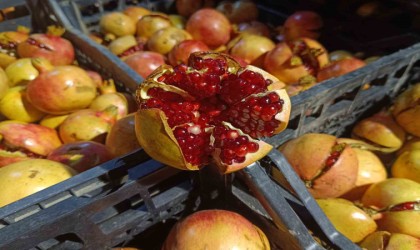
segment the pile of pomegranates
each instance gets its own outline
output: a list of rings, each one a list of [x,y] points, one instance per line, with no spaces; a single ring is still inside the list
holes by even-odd
[[[309,88],[322,81],[348,73],[364,66],[366,62],[347,51],[332,51],[330,57],[327,49],[318,41],[323,25],[323,20],[320,15],[312,11],[298,11],[290,15],[281,25],[266,23],[259,21],[260,12],[256,1],[248,0],[226,1],[208,1],[178,0],[173,2],[176,12],[165,13],[147,9],[140,6],[130,6],[123,10],[107,13],[101,16],[98,29],[90,34],[94,40],[108,47],[110,51],[119,57],[135,71],[145,79],[150,75],[153,70],[164,64],[175,66],[180,63],[185,63],[189,55],[194,52],[201,51],[222,52],[228,54],[237,60],[243,66],[250,64],[262,68],[287,84],[286,89],[289,95],[295,95]]]
[[[0,32],[0,45],[4,54],[0,53],[6,60],[0,59],[0,110],[0,184],[3,188],[0,192],[0,207],[68,178],[77,173],[85,171],[102,163],[140,148],[135,136],[134,121],[134,113],[137,109],[134,96],[130,94],[119,92],[111,79],[104,80],[99,73],[79,66],[75,56],[75,49],[70,41],[61,36],[65,30],[59,27],[51,26],[46,33],[30,33],[26,28],[20,28],[16,31]],[[20,181],[19,185],[9,185]],[[8,185],[14,188],[8,191]]]
[[[381,111],[356,122],[352,128],[350,138],[336,137],[332,135],[317,133],[305,134],[283,144],[279,148],[320,206],[337,230],[354,242],[367,249],[393,249],[397,246],[403,246],[407,249],[420,249],[420,231],[417,222],[420,218],[420,115],[418,111],[420,98],[420,82],[410,86],[395,98],[389,107],[384,107]],[[273,176],[282,184],[282,178],[277,173]]]

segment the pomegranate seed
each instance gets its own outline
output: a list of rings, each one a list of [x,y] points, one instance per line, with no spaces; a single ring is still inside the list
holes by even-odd
[[[247,145],[248,151],[250,153],[254,153],[258,151],[259,147],[258,143],[253,142],[249,142]]]

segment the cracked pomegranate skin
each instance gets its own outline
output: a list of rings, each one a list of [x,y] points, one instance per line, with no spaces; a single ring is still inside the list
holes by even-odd
[[[263,157],[273,147],[258,139],[280,133],[287,125],[290,113],[290,100],[284,89],[280,89],[285,85],[275,78],[262,70],[252,66],[242,67],[233,59],[225,54],[206,52],[195,52],[190,56],[188,65],[182,64],[172,67],[166,65],[157,70],[149,76],[137,91],[139,110],[136,115],[136,132],[140,145],[151,157],[171,166],[181,169],[196,170],[208,164],[215,163],[223,173],[229,173],[240,169]]]

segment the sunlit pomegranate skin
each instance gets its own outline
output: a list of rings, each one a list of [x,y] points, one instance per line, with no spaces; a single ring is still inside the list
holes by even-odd
[[[180,63],[187,64],[188,59],[191,53],[196,52],[205,51],[209,51],[210,49],[204,42],[196,40],[190,39],[189,40],[185,40],[179,43],[169,52],[168,57],[169,63],[173,66],[175,66]]]
[[[160,66],[164,64],[165,64],[165,59],[163,55],[159,53],[150,51],[141,51],[133,54],[129,56],[124,58],[123,61],[141,76],[144,78],[146,78],[156,69]]]
[[[304,37],[314,39],[318,39],[320,35],[320,30],[323,26],[323,21],[320,15],[312,11],[297,11],[287,18],[284,24],[284,28],[283,33],[286,41],[292,41]]]
[[[55,149],[47,155],[47,159],[55,161],[60,162],[72,168],[78,172],[82,172],[94,167],[113,158],[110,152],[105,145],[97,142],[89,141],[78,141],[64,144],[61,146]]]
[[[180,249],[187,250],[206,249],[209,245],[213,249],[233,249],[264,250],[270,250],[270,245],[266,235],[260,229],[238,213],[225,210],[202,210],[194,213],[188,216],[173,227],[164,244],[162,250],[171,250]]]
[[[187,21],[186,26],[186,30],[191,34],[194,39],[202,41],[212,49],[214,49],[228,42],[230,38],[231,28],[230,22],[223,14],[216,10],[211,8],[203,8],[193,14]]]
[[[173,67],[163,66],[147,78],[137,91],[137,96],[140,109],[137,113],[136,120],[136,133],[141,146],[151,156],[171,166],[182,169],[196,170],[212,161],[216,162],[222,172],[231,172],[240,169],[261,158],[272,147],[257,139],[279,133],[286,127],[290,113],[290,100],[282,87],[285,86],[274,77],[260,69],[252,66],[242,67],[230,57],[225,54],[208,52],[197,52],[190,55],[188,65],[182,64]],[[164,144],[168,146],[164,151],[160,146]]]
[[[36,34],[31,34],[28,39],[24,42],[20,43],[17,48],[18,55],[21,57],[41,57],[49,60],[54,66],[67,65],[73,63],[75,56],[75,51],[73,46],[70,41],[66,39],[61,37],[62,30],[58,34],[54,34],[53,30],[44,34],[40,33]]]
[[[363,67],[367,64],[362,60],[355,58],[346,58],[341,60],[335,61],[326,66],[319,71],[317,75],[317,81],[320,82],[331,78],[340,76],[348,73]]]

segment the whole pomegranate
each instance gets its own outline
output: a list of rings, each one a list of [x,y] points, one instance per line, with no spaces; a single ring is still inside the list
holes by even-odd
[[[43,117],[39,123],[41,125],[55,129],[59,127],[59,126],[69,115],[70,114],[67,114],[63,115],[47,115]]]
[[[209,51],[210,49],[209,48],[204,42],[192,39],[188,39],[183,41],[182,41],[175,45],[168,54],[168,59],[169,63],[173,66],[183,63],[183,64],[187,64],[188,59],[191,53],[196,52],[205,51]]]
[[[186,25],[186,29],[192,36],[196,40],[202,41],[212,49],[218,48],[220,46],[226,44],[230,40],[231,26],[230,21],[220,12],[214,9],[210,8],[203,8],[194,13],[187,21]]]
[[[392,113],[395,118],[396,122],[406,131],[411,134],[420,137],[420,107],[419,103],[420,97],[420,83],[417,83],[406,90],[402,93],[396,98],[392,109]]]
[[[278,87],[284,84],[262,70],[252,66],[242,67],[230,57],[225,54],[208,52],[196,52],[190,55],[188,65],[181,64],[174,67],[164,66],[158,69],[141,84],[136,92],[140,108],[136,116],[136,134],[143,149],[152,157],[171,166],[182,169],[196,170],[213,160],[223,173],[236,171],[263,157],[272,147],[259,139],[276,134],[282,131],[287,125],[290,113],[290,100],[284,90]]]
[[[146,40],[150,38],[155,32],[161,29],[172,26],[172,24],[168,16],[153,13],[149,13],[151,14],[143,16],[137,23],[136,26],[136,36],[142,38]]]
[[[65,32],[65,29],[54,26],[49,26],[47,33],[41,33],[31,34],[28,39],[24,42],[19,43],[17,50],[19,57],[31,57],[29,58],[38,57],[48,59],[52,64],[57,66],[62,65],[67,65],[72,64],[75,58],[75,51],[73,46],[70,41],[60,36]]]
[[[316,200],[318,204],[323,211],[336,229],[345,236],[354,242],[359,242],[365,238],[369,234],[374,232],[378,228],[375,222],[368,214],[351,202],[345,199],[337,198],[330,198],[328,199],[318,199]]]
[[[227,53],[235,57],[241,58],[248,63],[259,67],[263,67],[264,58],[267,52],[272,50],[275,46],[275,43],[270,39],[264,36],[251,34],[247,33],[243,33],[238,36],[230,41],[227,45],[227,50],[226,48]]]
[[[317,81],[320,82],[331,78],[340,76],[348,73],[360,68],[364,67],[366,64],[365,62],[359,59],[355,58],[346,58],[341,60],[335,61],[326,66],[319,70],[318,74],[317,75]]]
[[[124,14],[130,17],[134,23],[135,24],[144,16],[149,14],[152,12],[148,9],[140,6],[128,6],[123,10],[123,14]]]
[[[132,35],[127,35],[125,36],[119,37],[114,40],[108,45],[108,49],[114,54],[120,57],[128,56],[129,55],[134,53],[138,51],[142,51],[144,48],[144,43],[146,42],[139,41]]]
[[[108,149],[114,157],[119,157],[140,148],[140,146],[136,136],[135,129],[135,113],[132,113],[116,121],[112,126],[106,138],[105,144]]]
[[[123,59],[124,62],[131,68],[144,78],[146,78],[156,69],[162,65],[165,64],[165,57],[161,54],[156,52],[150,51],[141,51],[133,54],[124,58]]]
[[[189,250],[206,249],[209,245],[213,249],[229,249],[270,250],[270,245],[266,236],[260,229],[238,213],[225,210],[203,210],[194,213],[188,216],[174,226],[167,237],[161,250],[173,250],[178,249]]]
[[[10,64],[16,60],[18,55],[16,50],[19,43],[23,42],[28,38],[29,34],[29,29],[25,28],[21,26],[15,31],[8,31],[0,32],[0,68],[4,69]]]
[[[262,22],[255,20],[254,21],[246,22],[242,22],[237,24],[236,31],[239,33],[251,33],[251,34],[264,36],[270,39],[271,31],[268,25]]]
[[[412,250],[420,249],[420,239],[405,234],[395,233],[390,233],[386,231],[376,231],[369,235],[359,244],[363,249],[370,250],[395,250],[399,249]]]
[[[355,186],[358,174],[358,160],[356,154],[350,146],[345,143],[340,143],[335,136],[324,134],[320,134],[308,133],[291,140],[282,145],[279,149],[284,155],[287,160],[303,181],[310,192],[316,198],[334,198],[344,194]]]
[[[91,141],[78,141],[76,142],[71,142],[64,144],[50,152],[47,156],[47,159],[62,163],[70,167],[80,173],[112,159],[113,158],[110,152],[105,145],[97,142]]]
[[[257,19],[259,14],[259,11],[255,2],[251,0],[239,0],[234,2],[230,1],[222,1],[217,4],[216,9],[222,13],[228,18],[231,23],[237,23],[253,21]]]
[[[47,59],[41,58],[20,58],[14,62],[9,65],[5,70],[6,75],[9,80],[9,86],[12,87],[18,85],[26,85],[30,81],[34,79],[41,73],[40,71],[44,69],[52,69],[54,66]]]
[[[118,109],[117,117],[115,118],[119,119],[125,116],[129,113],[134,112],[135,100],[133,99],[135,98],[130,95],[123,93],[117,92],[113,92],[115,93],[109,93],[100,95],[95,98],[91,103],[88,108],[99,111],[103,110],[112,105],[117,107]]]
[[[408,179],[400,178],[389,178],[385,180],[374,184],[370,186],[361,199],[361,203],[365,206],[377,211],[376,220],[379,230],[384,230],[393,233],[401,233],[410,235],[419,238],[420,236],[420,228],[417,223],[420,219],[420,213],[419,209],[420,199],[420,183]]]
[[[111,12],[113,13],[109,13],[102,16],[99,23],[100,31],[105,34],[109,33],[114,35],[118,37],[128,35],[134,35],[136,31],[136,25],[135,21],[132,20],[132,18],[120,12]]]
[[[94,141],[102,143],[106,142],[105,141],[106,135],[109,131],[113,123],[115,123],[118,110],[117,106],[110,106],[102,111],[98,111],[90,109],[84,109],[71,113],[60,125],[58,129],[61,140],[65,143],[80,141]]]
[[[213,7],[215,1],[213,0],[176,0],[176,9],[179,14],[185,17],[188,17],[200,9],[206,7]]]
[[[185,30],[174,27],[168,27],[157,31],[148,39],[147,44],[148,49],[152,51],[157,52],[164,55],[168,53],[172,48],[180,42],[192,38],[190,34]]]
[[[320,15],[315,12],[311,11],[297,11],[288,17],[284,23],[283,28],[283,34],[286,41],[292,41],[297,39],[302,38],[318,39],[320,35],[320,31],[323,26],[323,21]]]
[[[97,94],[97,90],[96,85],[86,71],[76,66],[67,65],[65,66],[58,66],[50,70],[44,71],[35,79],[28,83],[26,92],[28,99],[34,106],[40,110],[50,114],[64,114],[85,108],[93,101]]]
[[[391,169],[392,175],[393,177],[410,179],[419,183],[420,183],[420,149],[414,149],[412,150],[408,150],[402,153],[398,156],[396,160],[393,164]]]
[[[300,38],[290,43],[282,42],[278,43],[275,48],[267,53],[264,60],[264,69],[275,76],[280,80],[288,84],[298,83],[307,76],[312,76],[315,78],[320,69],[327,65],[329,61],[326,49],[318,42],[312,39],[306,38]]]

